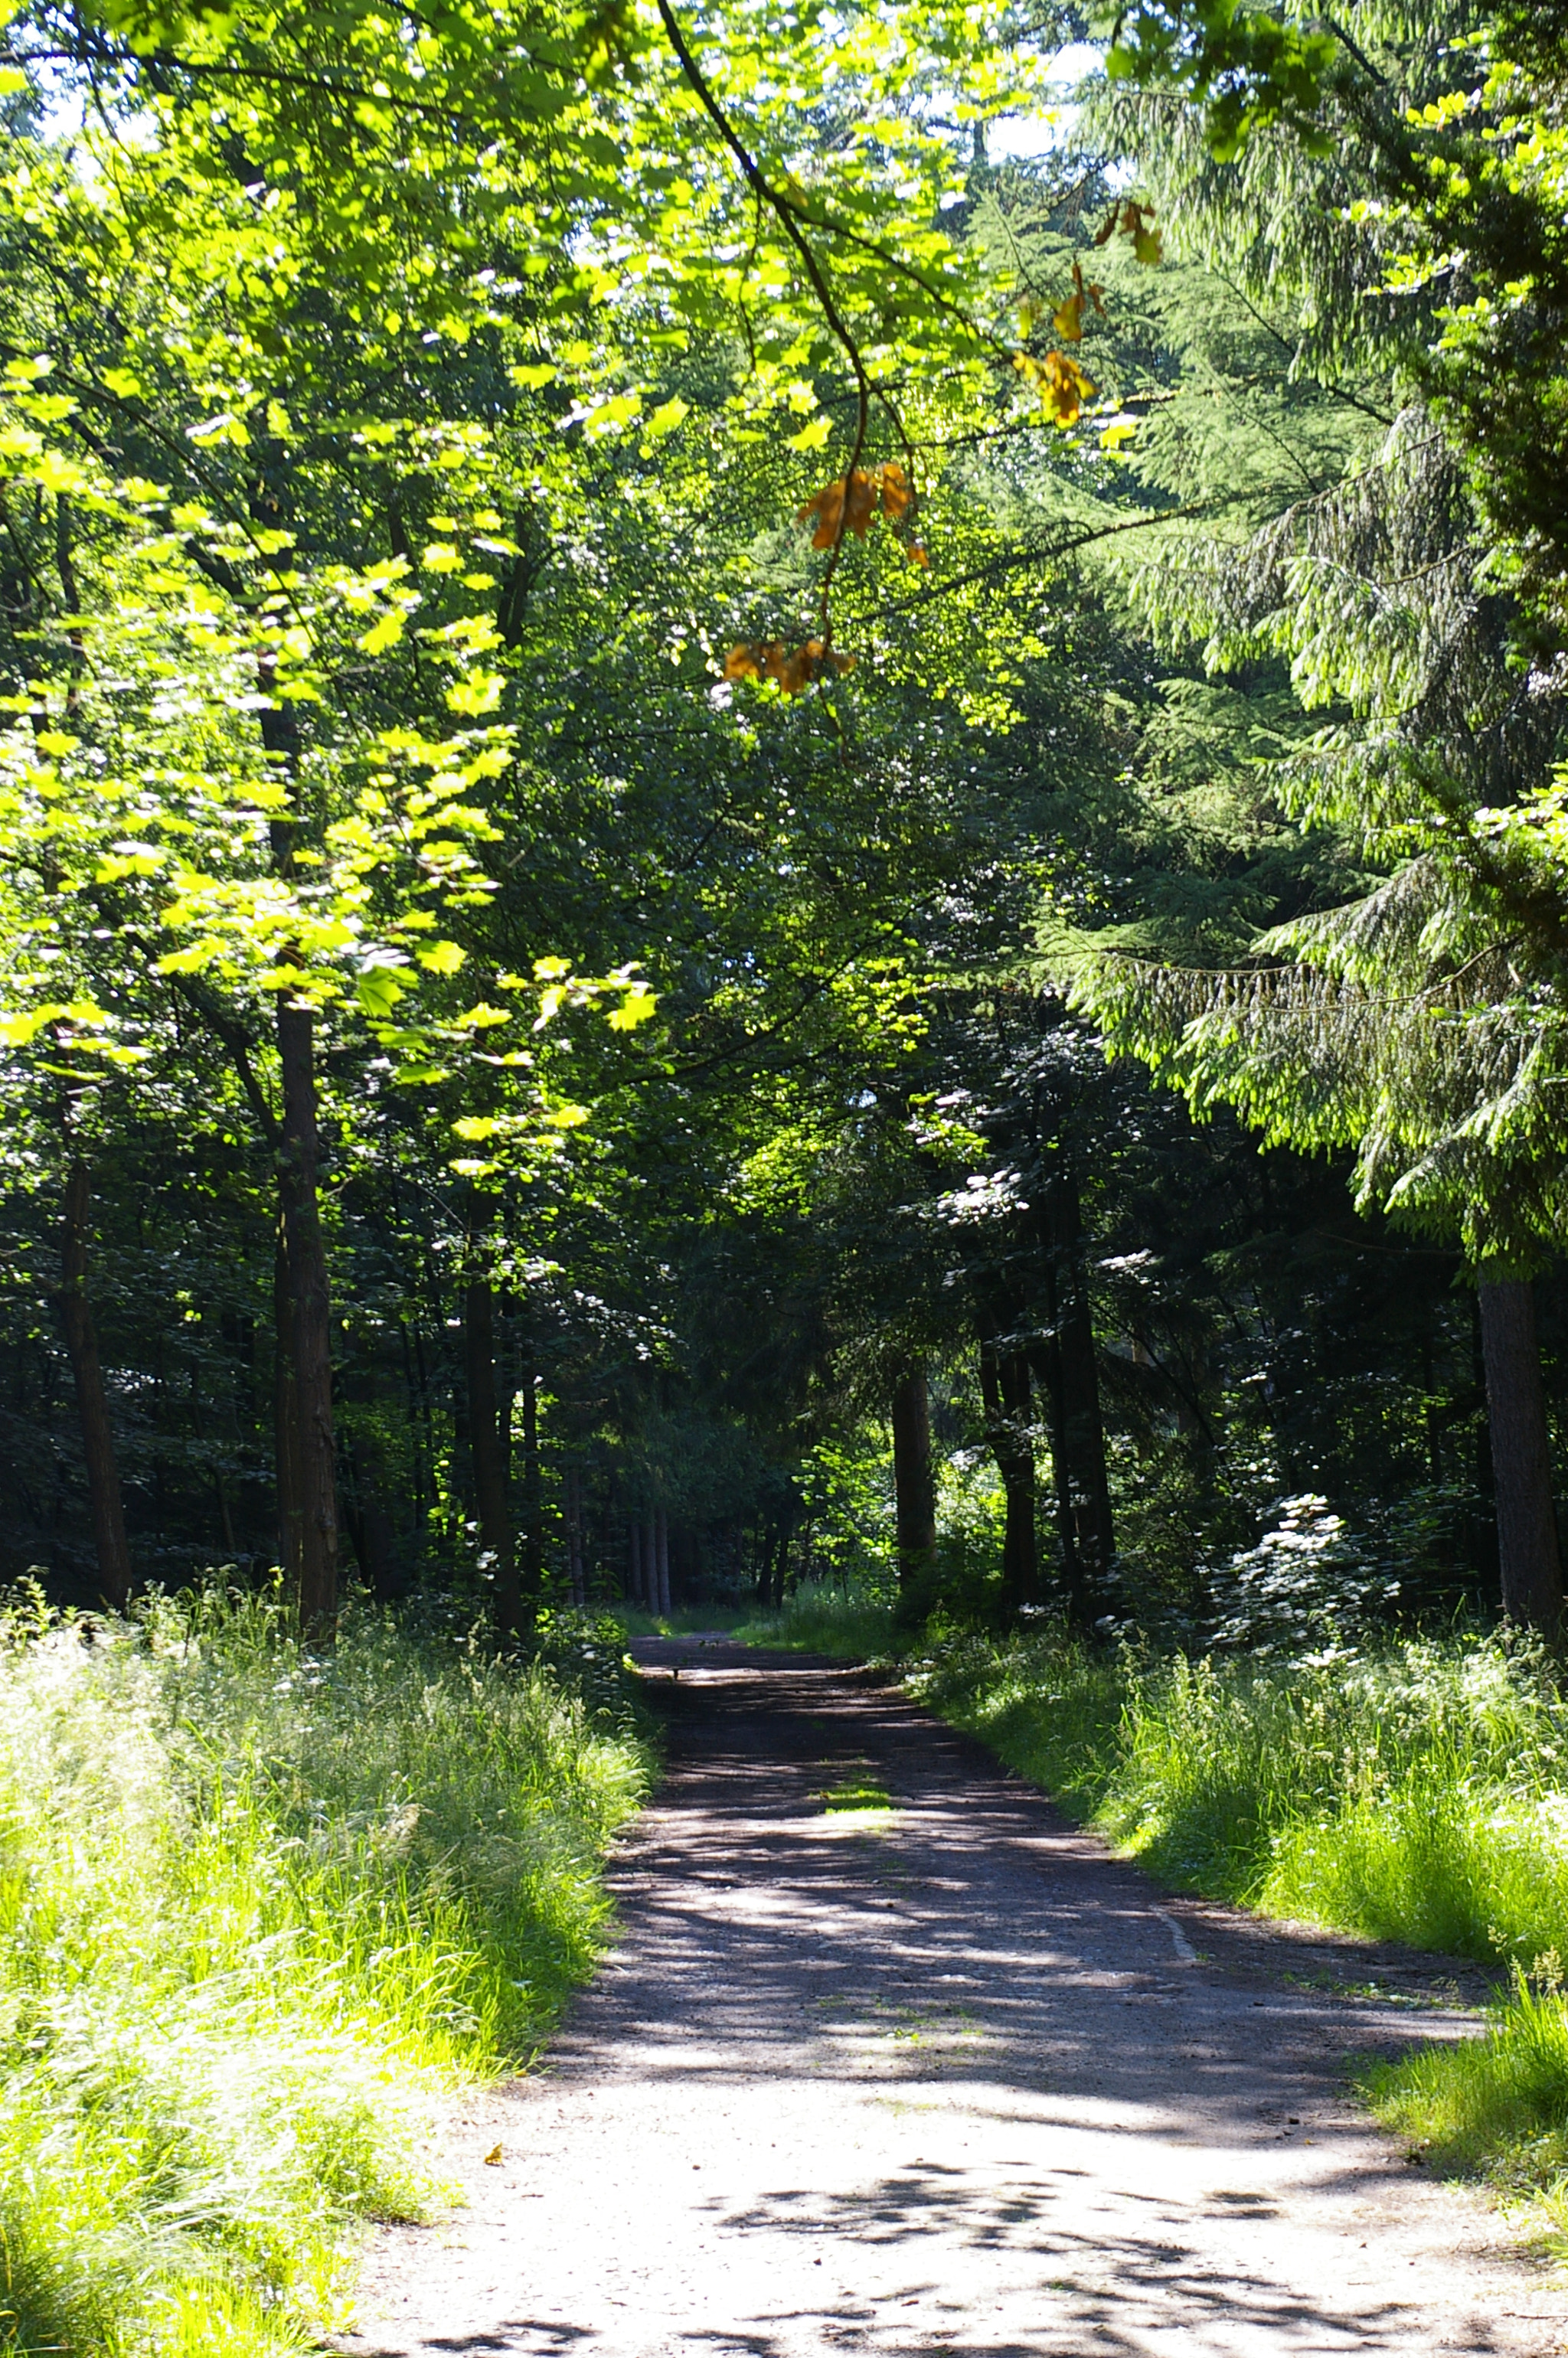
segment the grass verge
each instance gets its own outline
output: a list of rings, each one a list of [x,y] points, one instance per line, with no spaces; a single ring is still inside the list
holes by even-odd
[[[1442,2168],[1486,2174],[1501,2190],[1539,2201],[1548,2228],[1568,2250],[1568,2023],[1560,1959],[1568,1952],[1568,1704],[1543,1657],[1489,1639],[1417,1639],[1292,1663],[1098,1654],[1058,1634],[1000,1644],[976,1636],[952,1641],[906,1666],[908,1691],[946,1720],[971,1734],[1170,1884],[1279,1916],[1513,1966],[1514,1985],[1477,2039],[1442,2043],[1368,2073],[1361,2084],[1378,2115]]]
[[[640,1799],[647,1767],[640,1747],[545,1672],[510,1673],[467,1643],[413,1638],[371,1617],[350,1623],[330,1658],[302,1652],[264,1602],[166,1604],[93,1635],[21,1610],[0,1620],[0,2215],[6,2274],[0,2349],[25,2354],[64,2348],[102,2358],[270,2358],[312,2347],[340,2314],[357,2227],[368,2218],[418,2215],[436,2193],[417,2156],[435,2098],[531,2053],[592,1961],[605,1911],[598,1868],[606,1841]]]
[[[883,1657],[899,1650],[893,1604],[872,1601],[852,1591],[848,1594],[826,1583],[811,1583],[793,1591],[778,1612],[756,1613],[735,1626],[730,1633],[737,1642],[760,1647],[815,1652],[836,1660],[859,1660]]]

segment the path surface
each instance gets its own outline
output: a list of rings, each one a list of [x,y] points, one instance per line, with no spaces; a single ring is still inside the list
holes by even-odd
[[[653,1640],[637,1648],[671,1727],[669,1779],[616,1859],[622,1942],[540,2071],[474,2107],[454,2133],[471,2205],[434,2228],[387,2233],[375,2249],[347,2352],[389,2358],[502,2352],[544,2358],[1306,2358],[1306,2353],[1555,2353],[1568,2344],[1568,2298],[1517,2255],[1476,2198],[1432,2182],[1346,2102],[1341,2059],[1463,2029],[1460,2017],[1430,2008],[1430,1965],[1168,1898],[965,1741],[851,1672],[733,1650]],[[821,1790],[870,1777],[899,1805],[880,1820],[823,1814]],[[1382,1996],[1345,1994],[1374,1979]]]

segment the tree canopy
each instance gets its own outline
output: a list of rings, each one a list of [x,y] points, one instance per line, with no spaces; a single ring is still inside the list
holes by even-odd
[[[1554,1621],[1538,1469],[1529,1580],[1519,1572],[1499,1316],[1529,1299],[1533,1449],[1557,1415],[1564,946],[1557,41],[1539,17],[1355,9],[1339,30],[1208,5],[1130,10],[1069,98],[1078,19],[926,1],[876,8],[169,6],[12,7],[0,32],[0,1039],[12,1150],[0,1362],[11,1552],[86,1602],[218,1562],[285,1575],[308,1630],[330,1635],[344,1575],[386,1596],[457,1589],[522,1644],[547,1603],[722,1598],[810,1578],[901,1584],[909,1610],[1218,1629],[1223,1567],[1289,1500],[1330,1494],[1408,1605],[1495,1596]]]

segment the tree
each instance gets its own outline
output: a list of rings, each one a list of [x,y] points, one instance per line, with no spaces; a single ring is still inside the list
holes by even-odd
[[[1348,905],[1314,910],[1257,936],[1247,965],[1216,970],[1092,947],[1078,970],[1078,1001],[1202,1109],[1224,1099],[1272,1137],[1305,1148],[1354,1144],[1359,1200],[1462,1243],[1488,1295],[1483,1320],[1498,1466],[1503,1589],[1509,1611],[1554,1630],[1558,1616],[1546,1432],[1538,1384],[1511,1370],[1530,1330],[1518,1290],[1552,1249],[1559,1226],[1565,1143],[1557,1109],[1563,975],[1554,768],[1562,732],[1560,689],[1551,665],[1522,651],[1519,611],[1503,591],[1461,466],[1428,409],[1406,408],[1342,478],[1294,499],[1260,528],[1225,539],[1186,532],[1142,564],[1134,588],[1157,631],[1200,643],[1214,671],[1284,654],[1301,703],[1331,717],[1276,766],[1281,799],[1298,818],[1354,832],[1362,860],[1386,879]],[[1271,250],[1281,255],[1273,287],[1302,284],[1320,313],[1329,292],[1323,255],[1312,279],[1299,239],[1244,172],[1223,233],[1214,225],[1215,167],[1194,157],[1185,127],[1151,137],[1167,220],[1211,247],[1252,245],[1246,267],[1256,284]],[[1355,157],[1332,164],[1354,186]]]

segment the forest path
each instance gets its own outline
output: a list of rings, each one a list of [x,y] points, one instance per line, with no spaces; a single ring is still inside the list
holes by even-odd
[[[1463,2017],[1433,2006],[1433,1963],[1275,1927],[1162,1892],[966,1740],[844,1669],[682,1639],[635,1647],[669,1726],[669,1777],[612,1863],[621,1939],[541,2068],[469,2108],[442,2165],[468,2181],[471,2206],[429,2229],[387,2231],[371,2255],[355,2331],[335,2344],[363,2358],[509,2352],[546,2358],[795,2358],[831,2351],[884,2358],[1303,2358],[1346,2352],[1555,2353],[1568,2341],[1568,2298],[1517,2255],[1478,2198],[1427,2180],[1346,2101],[1343,2057],[1462,2032]],[[897,1807],[877,1820],[823,1813],[822,1789],[862,1780],[886,1788]]]

